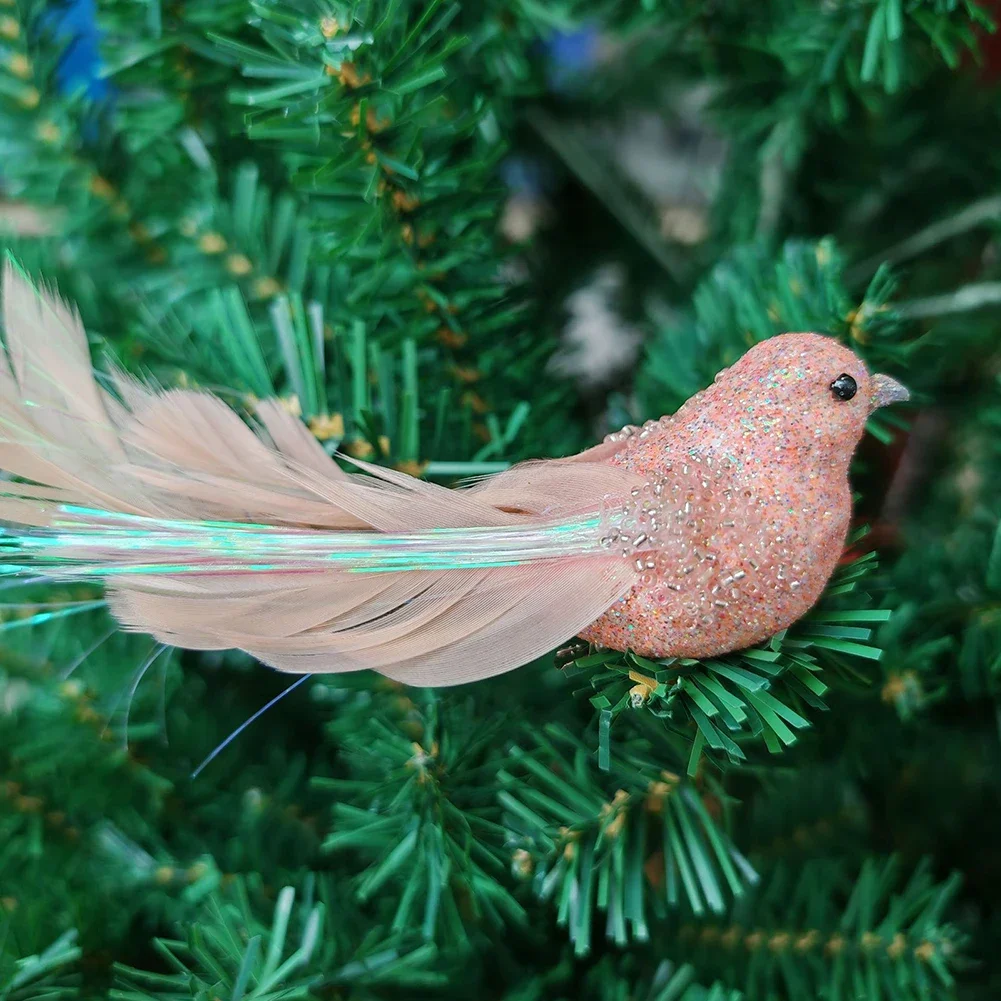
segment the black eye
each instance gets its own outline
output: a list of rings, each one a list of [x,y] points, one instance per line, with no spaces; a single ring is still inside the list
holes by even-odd
[[[854,378],[846,373],[842,373],[831,383],[830,388],[832,393],[837,399],[845,401],[852,399],[857,393],[857,384]]]

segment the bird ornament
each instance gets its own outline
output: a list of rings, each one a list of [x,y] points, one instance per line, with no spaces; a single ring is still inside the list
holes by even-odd
[[[906,389],[886,375],[872,375],[851,349],[818,333],[787,333],[759,342],[672,415],[611,434],[603,443],[572,457],[529,461],[456,489],[354,459],[348,473],[277,400],[258,401],[248,421],[207,391],[149,388],[118,369],[97,380],[79,316],[53,294],[37,287],[9,260],[3,273],[3,346],[0,365],[0,563],[5,574],[103,582],[110,611],[122,628],[152,635],[163,644],[195,650],[241,649],[280,671],[309,674],[371,669],[406,684],[448,687],[514,670],[572,637],[649,657],[710,657],[758,643],[795,622],[818,600],[841,555],[852,516],[848,466],[873,410],[908,398]]]

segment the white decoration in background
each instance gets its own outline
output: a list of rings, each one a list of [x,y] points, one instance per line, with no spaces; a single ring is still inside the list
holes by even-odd
[[[628,322],[616,311],[615,300],[624,282],[624,269],[618,264],[607,264],[599,268],[592,281],[569,296],[566,303],[570,317],[565,329],[563,347],[550,359],[549,372],[574,379],[584,388],[592,388],[609,381],[634,364],[642,339],[640,331]]]

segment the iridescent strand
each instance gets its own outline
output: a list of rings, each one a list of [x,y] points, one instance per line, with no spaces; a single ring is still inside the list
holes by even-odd
[[[339,571],[362,573],[488,568],[515,566],[570,557],[607,554],[608,514],[595,514],[575,521],[480,528],[446,528],[399,534],[346,531],[335,532],[232,522],[199,522],[149,518],[113,512],[66,506],[50,528],[0,532],[0,573],[22,573],[27,567],[60,578],[98,578],[137,574],[169,576],[195,574]]]

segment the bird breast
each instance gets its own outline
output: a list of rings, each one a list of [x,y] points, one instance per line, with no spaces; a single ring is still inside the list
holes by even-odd
[[[638,436],[610,461],[643,474],[647,481],[614,516],[607,543],[635,562],[638,579],[633,589],[581,635],[585,640],[616,649],[629,649],[648,657],[707,657],[754,645],[792,624],[817,601],[842,552],[850,519],[850,493],[846,472],[786,463],[751,453],[737,454],[684,442],[684,436],[656,434],[645,440]]]

